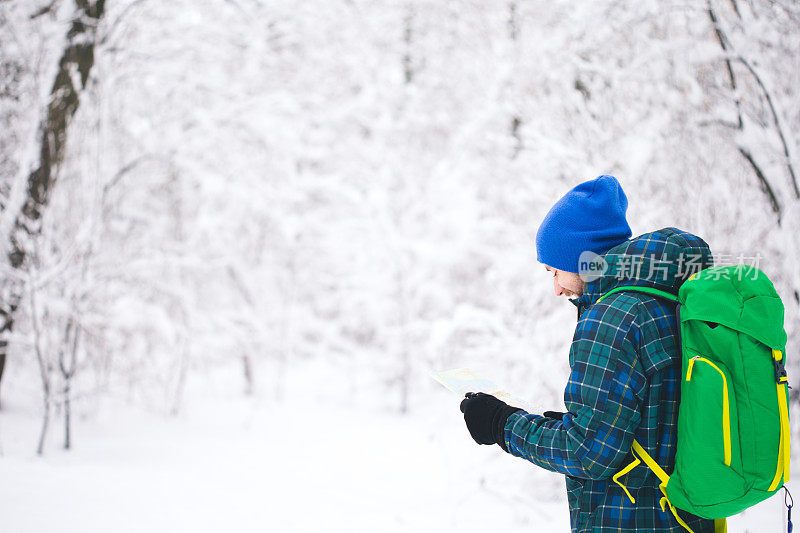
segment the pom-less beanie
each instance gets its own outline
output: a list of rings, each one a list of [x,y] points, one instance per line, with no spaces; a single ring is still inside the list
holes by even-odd
[[[618,180],[611,175],[602,175],[597,178],[577,185],[558,201],[546,215],[537,232],[536,239],[537,261],[556,269],[574,273],[578,273],[579,256],[586,251],[602,254],[628,239],[632,234],[626,219],[627,198]]]

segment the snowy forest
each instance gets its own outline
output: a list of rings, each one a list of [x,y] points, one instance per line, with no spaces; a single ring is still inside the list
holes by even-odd
[[[753,263],[768,274],[785,304],[789,379],[797,384],[800,323],[800,5],[794,0],[598,0],[590,2],[439,0],[0,0],[0,467],[3,531],[322,531],[569,531],[564,478],[472,442],[454,396],[430,378],[431,371],[473,367],[538,408],[561,410],[576,308],[553,294],[552,278],[536,260],[535,231],[552,204],[577,183],[606,173],[618,177],[629,199],[628,218],[634,236],[672,225],[708,241],[718,264]],[[730,531],[779,530],[782,495],[729,522]],[[794,389],[790,407],[797,436],[800,397]]]

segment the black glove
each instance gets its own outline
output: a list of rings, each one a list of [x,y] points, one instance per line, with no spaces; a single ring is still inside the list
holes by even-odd
[[[567,412],[549,411],[545,411],[543,414],[544,417],[556,420],[562,420],[563,416],[571,413]]]
[[[510,406],[493,396],[483,393],[470,393],[466,394],[460,405],[460,409],[464,416],[467,427],[473,439],[479,444],[491,445],[497,443],[504,451],[508,451],[505,445],[504,432],[505,424],[509,415],[522,409]]]

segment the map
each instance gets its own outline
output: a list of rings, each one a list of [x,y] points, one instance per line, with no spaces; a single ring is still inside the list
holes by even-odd
[[[476,372],[468,368],[458,368],[439,372],[432,372],[431,377],[437,381],[447,389],[463,397],[468,392],[482,392],[492,395],[513,406],[522,408],[532,413],[529,402],[513,396],[501,388],[495,382],[483,377]]]

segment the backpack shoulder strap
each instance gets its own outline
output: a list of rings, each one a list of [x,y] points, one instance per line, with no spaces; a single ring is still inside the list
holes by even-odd
[[[681,314],[681,302],[677,296],[669,292],[657,289],[651,287],[633,286],[626,285],[617,287],[609,291],[600,297],[595,303],[612,294],[617,292],[626,291],[645,293],[652,296],[668,301],[675,304],[676,324],[675,334],[676,336],[676,343],[679,353],[682,349]]]
[[[676,303],[680,302],[677,296],[668,292],[650,287],[632,286],[620,286],[609,291],[599,298],[597,302],[601,301],[604,298],[614,293],[624,291],[632,291],[646,293],[650,295],[671,301]]]

